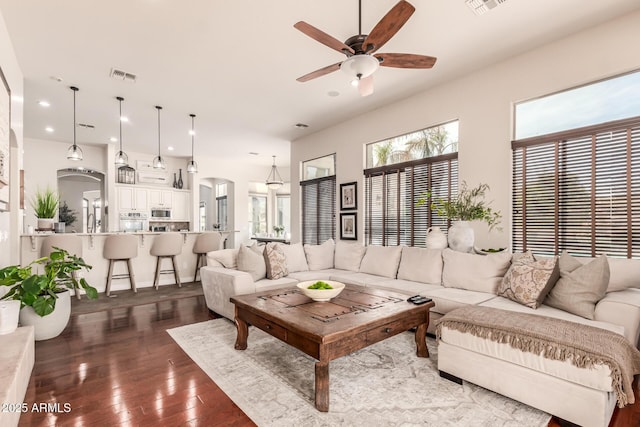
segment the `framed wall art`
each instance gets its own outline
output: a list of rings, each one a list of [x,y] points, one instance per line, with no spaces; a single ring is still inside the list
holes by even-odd
[[[357,213],[340,213],[340,238],[343,240],[357,240]]]
[[[357,209],[357,182],[352,182],[348,183],[340,184],[340,210],[353,210]]]

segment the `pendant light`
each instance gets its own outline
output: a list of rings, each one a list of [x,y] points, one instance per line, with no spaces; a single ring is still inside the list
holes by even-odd
[[[188,163],[187,168],[187,172],[191,174],[197,173],[198,171],[198,166],[194,159],[194,137],[195,133],[194,128],[194,124],[195,114],[190,114],[191,120],[191,130],[190,134],[191,136],[192,154],[191,159]]]
[[[154,158],[152,164],[153,164],[153,168],[158,169],[164,169],[166,168],[164,159],[161,156],[161,141],[160,136],[161,138],[160,121],[160,112],[162,108],[161,106],[156,106],[155,108],[157,109],[158,113],[158,156]]]
[[[83,153],[79,146],[76,143],[76,93],[79,89],[74,86],[70,86],[70,88],[73,92],[73,145],[68,148],[67,155],[67,159],[77,161],[83,160]]]
[[[128,157],[126,153],[122,149],[122,101],[125,99],[119,96],[115,98],[119,101],[119,134],[120,148],[115,158],[115,164],[119,166],[124,166],[128,165]]]
[[[266,183],[269,189],[273,189],[276,190],[283,186],[283,181],[276,167],[275,160],[276,156],[274,154],[273,159],[273,164],[270,173],[267,178]]]

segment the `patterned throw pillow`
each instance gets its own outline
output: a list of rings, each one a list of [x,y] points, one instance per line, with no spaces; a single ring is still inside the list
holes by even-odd
[[[289,274],[285,254],[281,247],[275,243],[268,243],[264,251],[264,256],[266,267],[266,277],[273,280],[281,278]]]
[[[514,255],[511,266],[502,281],[498,289],[497,295],[506,297],[511,300],[535,309],[538,308],[551,289],[556,283],[559,277],[559,270],[557,258],[548,258],[536,260],[531,252],[527,252],[518,256]]]

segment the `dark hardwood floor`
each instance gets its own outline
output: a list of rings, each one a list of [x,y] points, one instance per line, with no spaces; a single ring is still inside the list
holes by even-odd
[[[30,408],[33,403],[60,403],[59,412],[28,412],[21,414],[20,426],[114,426],[121,425],[144,426],[254,426],[251,421],[181,349],[165,331],[170,328],[211,319],[203,296],[199,296],[73,316],[70,323],[61,336],[48,341],[36,342],[36,361],[25,399]],[[64,403],[69,403],[71,411],[65,413]]]
[[[86,314],[73,315],[69,325],[60,337],[36,343],[36,361],[25,399],[30,408],[35,403],[59,404],[58,411],[24,412],[19,421],[21,426],[214,426],[254,426],[251,421],[181,349],[166,332],[167,329],[213,318],[206,306],[203,296],[198,296]],[[610,427],[640,427],[640,396],[636,377],[636,404],[616,412]],[[548,426],[555,427],[570,425],[553,419]],[[64,404],[69,404],[70,411],[66,412]]]

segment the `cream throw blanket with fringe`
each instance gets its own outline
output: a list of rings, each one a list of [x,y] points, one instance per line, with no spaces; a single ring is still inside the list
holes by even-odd
[[[549,359],[563,361],[568,360],[574,365],[581,368],[588,368],[602,363],[610,368],[613,388],[616,394],[619,408],[635,402],[632,385],[634,375],[640,373],[640,351],[629,343],[624,336],[607,330],[565,320],[480,306],[467,306],[451,311],[437,322],[436,334],[439,343],[442,327],[444,327],[500,343],[506,343],[515,349],[539,355]]]

